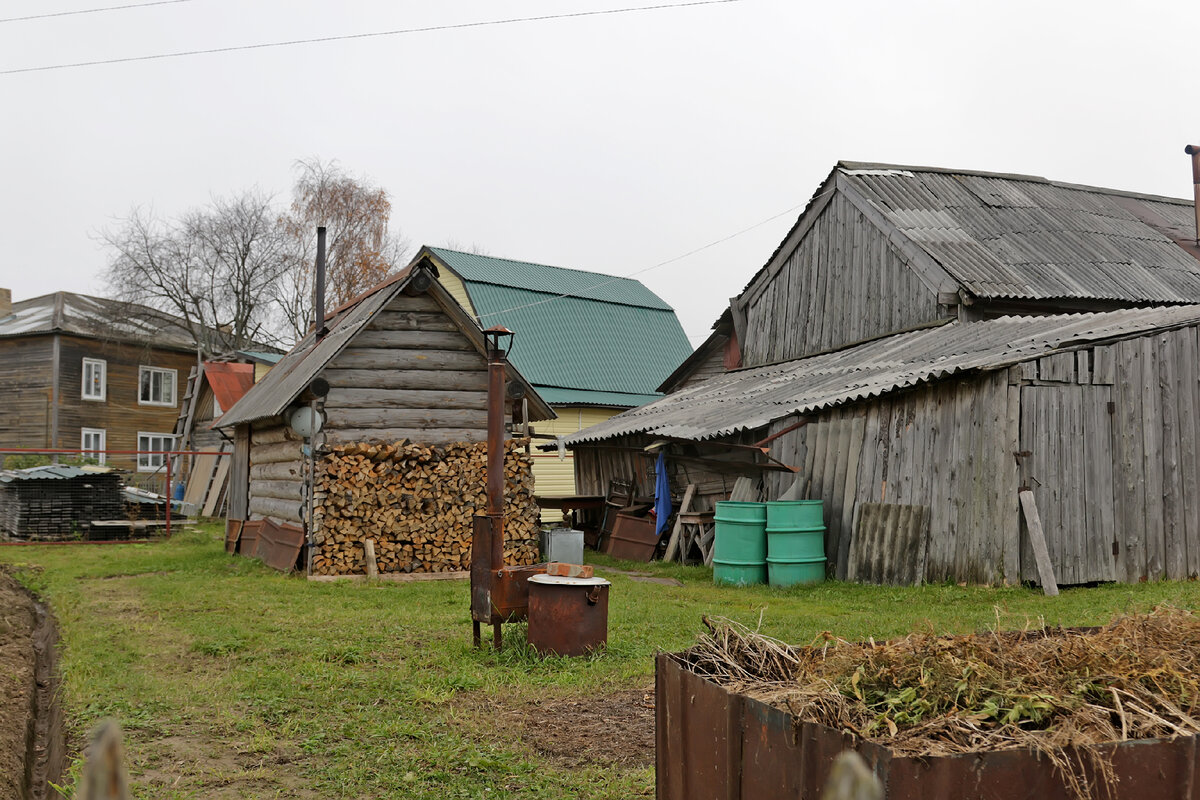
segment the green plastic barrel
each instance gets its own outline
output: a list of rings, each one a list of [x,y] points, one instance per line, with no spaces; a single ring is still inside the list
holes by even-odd
[[[713,563],[715,583],[737,585],[759,584],[767,581],[766,507],[764,503],[724,501],[716,503]]]
[[[806,500],[802,501],[775,501],[767,503],[767,525],[766,529],[768,578],[771,585],[784,586],[821,582],[825,577],[824,539],[826,530],[823,521],[822,500]]]

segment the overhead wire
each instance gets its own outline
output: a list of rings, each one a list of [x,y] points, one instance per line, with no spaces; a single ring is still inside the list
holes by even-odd
[[[692,0],[686,2],[556,14],[551,14],[430,26],[319,37],[165,53],[1,70],[0,75],[7,75],[62,70],[105,65],[150,61],[205,55],[341,41],[355,40],[432,32],[575,18],[591,17],[742,2],[744,0]]]
[[[0,18],[0,24],[62,17],[83,15],[164,5],[184,3],[193,0],[154,0],[150,2],[138,3],[68,11],[56,12],[14,17]]]
[[[745,228],[682,254],[650,266],[635,271],[623,276],[615,276],[607,280],[588,287],[500,310],[478,315],[480,319],[501,315],[552,302],[568,297],[577,297],[582,293],[591,291],[620,281],[627,280],[671,264],[728,241],[765,225],[781,217],[795,212],[808,203],[801,203],[784,210]]]

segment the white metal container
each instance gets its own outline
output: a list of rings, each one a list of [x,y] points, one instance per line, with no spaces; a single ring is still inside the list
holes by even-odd
[[[541,532],[543,559],[548,562],[559,562],[573,564],[583,564],[584,538],[583,532],[579,530],[563,528],[548,529]]]

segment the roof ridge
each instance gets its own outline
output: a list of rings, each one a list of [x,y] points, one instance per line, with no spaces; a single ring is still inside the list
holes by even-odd
[[[644,283],[635,278],[588,270],[571,267],[566,267],[516,259],[467,252],[444,247],[425,246],[434,252],[441,251],[451,252],[476,258],[500,261],[516,264],[522,264],[557,270],[597,276],[617,280],[629,281],[645,287]],[[510,286],[514,284],[498,283],[494,285]]]
[[[1124,196],[1189,206],[1193,205],[1193,200],[1149,193],[1061,181],[1030,174],[997,172],[974,169],[957,169],[953,168],[839,160],[836,168],[850,171],[873,170],[889,170],[982,177],[1045,184],[1062,188],[1086,191],[1118,196]]]

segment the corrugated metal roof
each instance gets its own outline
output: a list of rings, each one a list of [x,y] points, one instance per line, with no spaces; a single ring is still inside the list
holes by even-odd
[[[730,372],[679,391],[647,405],[617,415],[604,422],[567,437],[567,444],[581,444],[639,432],[701,441],[766,426],[774,420],[878,396],[970,370],[988,370],[1039,357],[1062,348],[1090,342],[1129,337],[1160,329],[1200,323],[1200,304],[1150,309],[1130,309],[1101,313],[1002,318],[968,323],[954,322],[937,327],[893,335],[840,351],[782,363]]]
[[[231,409],[254,384],[254,365],[224,362],[204,362],[204,375],[212,389],[220,408]]]
[[[626,409],[646,404],[660,398],[662,394],[639,394],[538,386],[538,392],[546,402],[554,406],[568,406],[572,405],[597,406]]]
[[[570,297],[557,299],[554,303],[516,308],[541,298],[554,297],[543,293],[488,284],[473,284],[468,287],[476,311],[512,309],[490,319],[491,324],[500,324],[515,332],[510,359],[535,386],[580,390],[578,397],[563,402],[581,402],[585,392],[614,392],[658,397],[657,386],[692,350],[673,311],[635,307]]]
[[[465,281],[490,284],[518,289],[533,289],[540,293],[575,297],[669,311],[674,309],[637,280],[592,272],[461,252],[444,248],[426,248]],[[486,318],[484,328],[500,323]]]
[[[11,315],[0,319],[0,337],[48,333],[56,331],[90,337],[153,343],[157,347],[195,350],[194,339],[178,318],[146,306],[67,292],[58,292],[13,303]]]
[[[7,470],[0,473],[0,481],[7,482],[31,480],[56,480],[69,479],[89,475],[98,474],[94,471],[83,469],[79,467],[67,465],[48,465],[17,470]]]
[[[661,396],[656,388],[692,351],[673,309],[637,281],[594,273],[482,256],[437,248],[427,248],[461,278],[484,327],[500,324],[516,333],[510,359],[551,403],[632,407]]]
[[[1145,303],[1200,303],[1200,262],[1187,251],[1185,239],[1194,239],[1192,202],[1061,183],[1034,176],[1006,175],[905,166],[842,164],[837,171],[846,182],[943,267],[962,286],[976,297],[1002,299],[1090,299]]]

